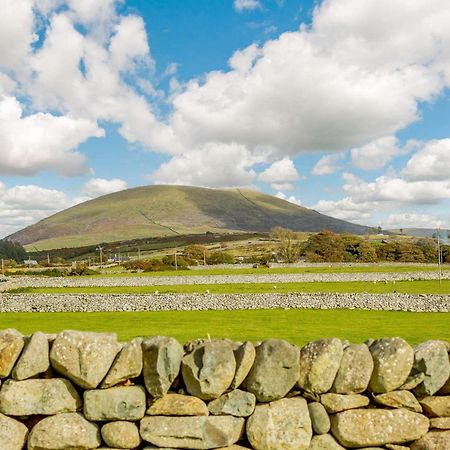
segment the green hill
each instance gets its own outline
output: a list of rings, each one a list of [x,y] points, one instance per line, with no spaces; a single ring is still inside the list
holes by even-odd
[[[180,186],[161,186],[156,185],[129,189],[97,198],[60,212],[9,236],[10,239],[17,241],[31,249],[43,250],[67,247],[76,247],[104,242],[111,242],[141,238],[211,232],[242,232],[246,231],[267,232],[278,225],[298,231],[317,231],[328,229],[337,232],[346,232],[361,234],[367,231],[366,227],[339,220],[260,192],[236,189],[230,190],[222,190]]]

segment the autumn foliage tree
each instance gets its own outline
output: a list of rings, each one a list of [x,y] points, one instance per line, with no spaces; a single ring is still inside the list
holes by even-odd
[[[299,238],[299,234],[291,230],[280,227],[277,227],[272,230],[271,234],[272,238],[278,241],[277,250],[278,255],[286,262],[291,263],[298,261],[300,257],[302,250],[302,246]]]

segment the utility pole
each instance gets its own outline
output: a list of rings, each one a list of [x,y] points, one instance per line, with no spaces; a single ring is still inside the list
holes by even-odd
[[[174,259],[175,264],[175,268],[176,272],[178,270],[177,259],[177,253],[175,250]]]
[[[138,247],[138,261],[140,261],[141,257],[140,251],[140,247]]]
[[[4,274],[4,260],[2,257],[1,262],[1,270],[3,276]]]
[[[95,249],[99,251],[100,261],[100,268],[102,268],[103,262],[103,247],[100,246],[102,245],[97,245],[99,246]]]
[[[48,252],[47,254],[47,261],[49,268],[50,266],[50,257]]]
[[[206,249],[203,249],[203,263],[205,267],[206,265]]]

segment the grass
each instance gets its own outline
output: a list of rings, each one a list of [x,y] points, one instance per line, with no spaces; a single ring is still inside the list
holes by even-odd
[[[9,291],[11,293],[63,294],[67,293],[74,294],[149,294],[157,292],[161,293],[203,293],[207,291],[211,293],[243,294],[258,293],[286,293],[295,292],[312,293],[317,292],[340,293],[370,293],[377,294],[390,293],[419,294],[431,294],[446,295],[450,294],[450,280],[442,280],[441,285],[437,279],[424,281],[401,281],[387,283],[379,282],[375,283],[367,282],[318,282],[284,283],[277,284],[269,283],[238,283],[216,284],[163,285],[159,286],[124,286],[92,287],[55,287],[21,288]]]
[[[292,274],[325,273],[394,273],[417,272],[438,272],[438,265],[371,265],[363,266],[359,265],[353,266],[343,266],[329,265],[324,264],[324,266],[317,267],[292,267],[260,268],[256,269],[250,268],[233,268],[229,269],[219,268],[213,269],[187,270],[131,273],[129,272],[109,272],[94,276],[99,277],[135,277],[181,276],[198,276],[221,275],[238,275],[277,274]],[[445,265],[441,267],[443,271],[450,270],[450,265]]]
[[[429,339],[439,339],[450,340],[450,313],[425,313],[347,310],[237,310],[233,311],[188,311],[77,313],[0,313],[0,328],[15,328],[27,335],[37,330],[53,333],[66,329],[73,329],[102,332],[115,331],[121,340],[128,340],[136,336],[167,335],[175,337],[181,342],[209,335],[213,338],[225,337],[238,341],[250,340],[254,342],[271,337],[285,339],[300,346],[312,340],[328,337],[337,337],[357,343],[373,337],[401,336],[413,345]]]

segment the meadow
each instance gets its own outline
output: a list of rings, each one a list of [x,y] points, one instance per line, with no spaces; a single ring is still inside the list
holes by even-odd
[[[65,329],[73,329],[103,332],[116,332],[121,340],[128,340],[136,336],[167,335],[175,337],[182,343],[195,338],[219,338],[224,337],[237,341],[249,340],[254,342],[273,337],[285,339],[298,345],[303,345],[312,340],[328,337],[336,337],[356,343],[364,341],[369,338],[401,336],[413,345],[429,339],[439,339],[450,340],[450,313],[423,313],[379,311],[341,310],[238,310],[234,311],[183,311],[149,312],[61,313],[0,313],[0,329],[14,327],[26,335],[38,330],[50,333],[55,333]]]

